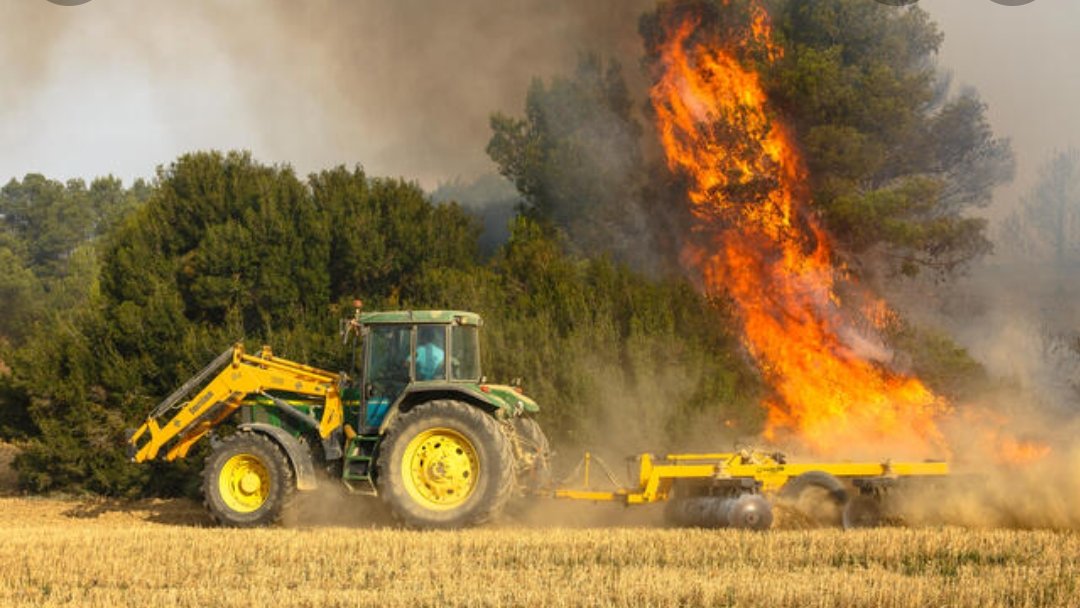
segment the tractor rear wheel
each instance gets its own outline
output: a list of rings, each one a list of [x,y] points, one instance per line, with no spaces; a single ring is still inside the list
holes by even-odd
[[[419,405],[396,417],[385,433],[378,458],[378,492],[398,518],[410,526],[428,528],[456,528],[481,524],[495,518],[501,511],[513,493],[515,465],[510,439],[493,417],[478,407],[452,400],[438,400]]]
[[[205,461],[202,487],[205,505],[213,519],[221,525],[233,527],[255,527],[268,525],[278,521],[283,508],[294,488],[293,471],[284,454],[271,439],[259,434],[248,432],[239,432],[223,440]]]

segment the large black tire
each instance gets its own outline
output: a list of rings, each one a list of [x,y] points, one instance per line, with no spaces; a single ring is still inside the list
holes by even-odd
[[[527,493],[537,492],[548,488],[551,483],[551,450],[549,441],[536,420],[522,416],[512,418],[512,423],[516,436],[516,440],[520,450],[525,458],[525,462],[519,461],[517,476],[519,486]]]
[[[843,511],[843,527],[847,529],[872,528],[880,526],[883,520],[883,511],[880,497],[869,495],[860,495],[852,498],[845,507]]]
[[[241,431],[223,440],[205,461],[202,488],[205,505],[211,516],[218,524],[231,527],[258,527],[273,524],[278,520],[295,487],[293,471],[284,454],[274,441],[261,434]]]
[[[821,527],[838,527],[842,525],[842,513],[848,501],[848,494],[842,482],[832,475],[821,471],[810,471],[788,481],[781,489],[778,497],[785,506],[801,514],[809,524]]]
[[[385,433],[379,452],[377,486],[380,495],[396,516],[408,526],[422,528],[458,528],[479,525],[497,517],[513,494],[515,465],[510,439],[493,417],[478,407],[452,400],[438,400],[419,405],[396,417]],[[447,505],[437,505],[437,499],[428,500],[423,497],[424,480],[418,481],[412,465],[423,471],[429,471],[436,467],[442,468],[438,443],[431,444],[433,456],[426,460],[424,435],[436,432],[436,437],[450,435],[469,443],[475,457],[475,473],[462,499],[445,495],[445,490],[428,485],[427,491],[447,499]],[[461,474],[459,468],[448,468],[455,475]],[[461,483],[456,477],[452,483]],[[411,462],[406,465],[407,455]]]

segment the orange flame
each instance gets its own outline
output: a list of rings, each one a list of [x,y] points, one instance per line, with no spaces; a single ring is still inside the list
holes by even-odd
[[[767,97],[756,72],[743,66],[737,55],[759,49],[765,61],[775,61],[783,51],[773,45],[768,13],[754,4],[746,39],[721,41],[707,36],[693,16],[669,24],[660,52],[660,74],[650,93],[660,138],[670,169],[689,177],[689,196],[697,239],[684,250],[684,261],[701,273],[707,291],[729,293],[742,320],[746,344],[776,394],[764,404],[768,412],[765,436],[768,440],[795,439],[818,454],[859,451],[859,447],[888,451],[893,455],[945,455],[949,453],[936,419],[951,407],[916,378],[886,368],[890,355],[873,327],[889,316],[887,305],[865,293],[862,307],[871,317],[858,325],[848,320],[856,316],[844,308],[835,288],[842,278],[833,265],[828,236],[809,212],[805,165],[790,133],[769,110]]]
[[[1008,436],[994,436],[990,438],[998,447],[998,462],[1014,465],[1024,465],[1040,461],[1052,452],[1051,447],[1043,443],[1035,441],[1024,441]]]
[[[963,429],[956,434],[958,441],[967,441],[971,444],[965,447],[968,455],[976,457],[986,462],[1013,468],[1017,468],[1044,460],[1053,450],[1048,444],[1029,439],[1021,439],[1011,433],[1007,428],[1015,426],[1009,416],[996,412],[966,407],[958,410],[952,421]]]

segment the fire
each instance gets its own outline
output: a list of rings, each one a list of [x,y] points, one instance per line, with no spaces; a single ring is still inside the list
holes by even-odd
[[[987,462],[1009,468],[1020,468],[1043,460],[1053,451],[1050,446],[1040,441],[1029,439],[1021,439],[1008,430],[1015,426],[1009,416],[1000,413],[968,407],[958,409],[952,423],[960,428],[949,435],[955,436],[957,442],[968,442],[964,449],[969,457],[973,456]]]
[[[1041,461],[1052,452],[1050,446],[1036,441],[1024,441],[1008,436],[1000,436],[996,435],[990,438],[999,448],[998,462],[1019,466]]]
[[[783,51],[774,45],[767,12],[754,4],[745,37],[735,40],[710,37],[694,15],[671,19],[660,49],[659,77],[650,92],[660,138],[670,169],[689,178],[688,196],[696,223],[693,243],[685,247],[684,261],[701,274],[707,291],[727,293],[733,300],[742,321],[746,345],[776,393],[764,404],[767,409],[766,439],[794,439],[818,454],[849,453],[868,447],[895,455],[942,456],[949,454],[937,420],[952,407],[915,377],[889,369],[890,354],[874,328],[891,314],[883,302],[865,293],[855,306],[841,301],[838,288],[845,278],[834,266],[829,237],[810,212],[805,165],[790,132],[772,111],[757,72],[745,66],[745,56],[756,53],[760,61],[776,61]]]

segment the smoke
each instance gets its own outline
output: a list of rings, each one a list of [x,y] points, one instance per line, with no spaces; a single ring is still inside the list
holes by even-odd
[[[1009,138],[1017,158],[1018,172],[1015,183],[1001,189],[995,205],[989,212],[996,218],[1007,214],[1019,196],[1037,180],[1038,170],[1048,151],[1080,144],[1080,123],[1075,118],[1075,109],[1080,103],[1080,66],[1073,59],[1080,50],[1080,42],[1072,26],[1080,17],[1080,3],[1044,1],[1014,7],[997,5],[990,2],[957,2],[953,0],[922,0],[919,4],[940,26],[946,37],[938,62],[952,72],[958,85],[974,86],[988,105],[988,114],[996,133]]]
[[[259,157],[293,163],[303,171],[339,163],[364,164],[372,173],[408,176],[428,185],[459,175],[471,177],[492,169],[482,150],[490,134],[488,118],[491,111],[517,111],[531,79],[569,70],[583,50],[636,58],[640,53],[636,25],[646,0],[515,0],[464,0],[452,3],[411,0],[397,2],[271,1],[148,3],[131,0],[99,0],[77,7],[59,7],[35,0],[0,7],[0,115],[7,124],[23,125],[0,136],[1,148],[20,152],[0,155],[0,174],[14,175],[31,170],[66,175],[102,174],[146,175],[154,165],[191,149],[250,147]],[[54,144],[61,140],[71,149],[59,155]]]
[[[1075,306],[1080,290],[1080,154],[1066,152],[1049,157],[1038,183],[1028,193],[1016,198],[1000,197],[997,205],[1011,210],[1008,216],[992,224],[990,233],[995,245],[994,254],[974,264],[967,274],[942,284],[931,279],[890,284],[891,297],[907,315],[920,323],[942,328],[983,364],[994,385],[990,393],[1000,393],[1003,388],[1022,394],[1017,400],[1030,410],[1069,418],[1080,410],[1080,314]]]
[[[1056,430],[1049,429],[1049,419],[1024,421],[1026,426],[1041,426],[1040,433],[1045,438],[1050,436],[1051,453],[1038,462],[1015,465],[994,462],[995,454],[983,452],[980,457],[984,459],[953,467],[951,478],[935,483],[909,487],[895,495],[895,513],[907,523],[915,525],[960,525],[969,527],[1076,529],[1080,528],[1080,476],[1075,475],[1080,462],[1080,444],[1074,439],[1080,427],[1076,421],[1064,424],[1059,421]],[[969,447],[968,456],[981,454],[979,449]]]
[[[1080,215],[1080,155],[1069,153],[1049,155],[1037,183],[1019,197],[1000,191],[996,206],[1009,212],[991,225],[994,254],[972,266],[967,274],[945,283],[929,279],[891,284],[890,299],[916,323],[940,328],[965,348],[987,371],[982,386],[974,387],[969,404],[958,404],[969,416],[960,415],[945,430],[956,447],[957,477],[947,484],[905,497],[900,506],[906,519],[915,523],[948,523],[981,527],[1077,529],[1080,525],[1080,478],[1074,473],[1080,462],[1080,416],[1080,318],[1076,304],[1080,282],[1080,224],[1076,220]],[[1033,453],[1004,438],[1043,444],[1042,457],[1025,463]]]

